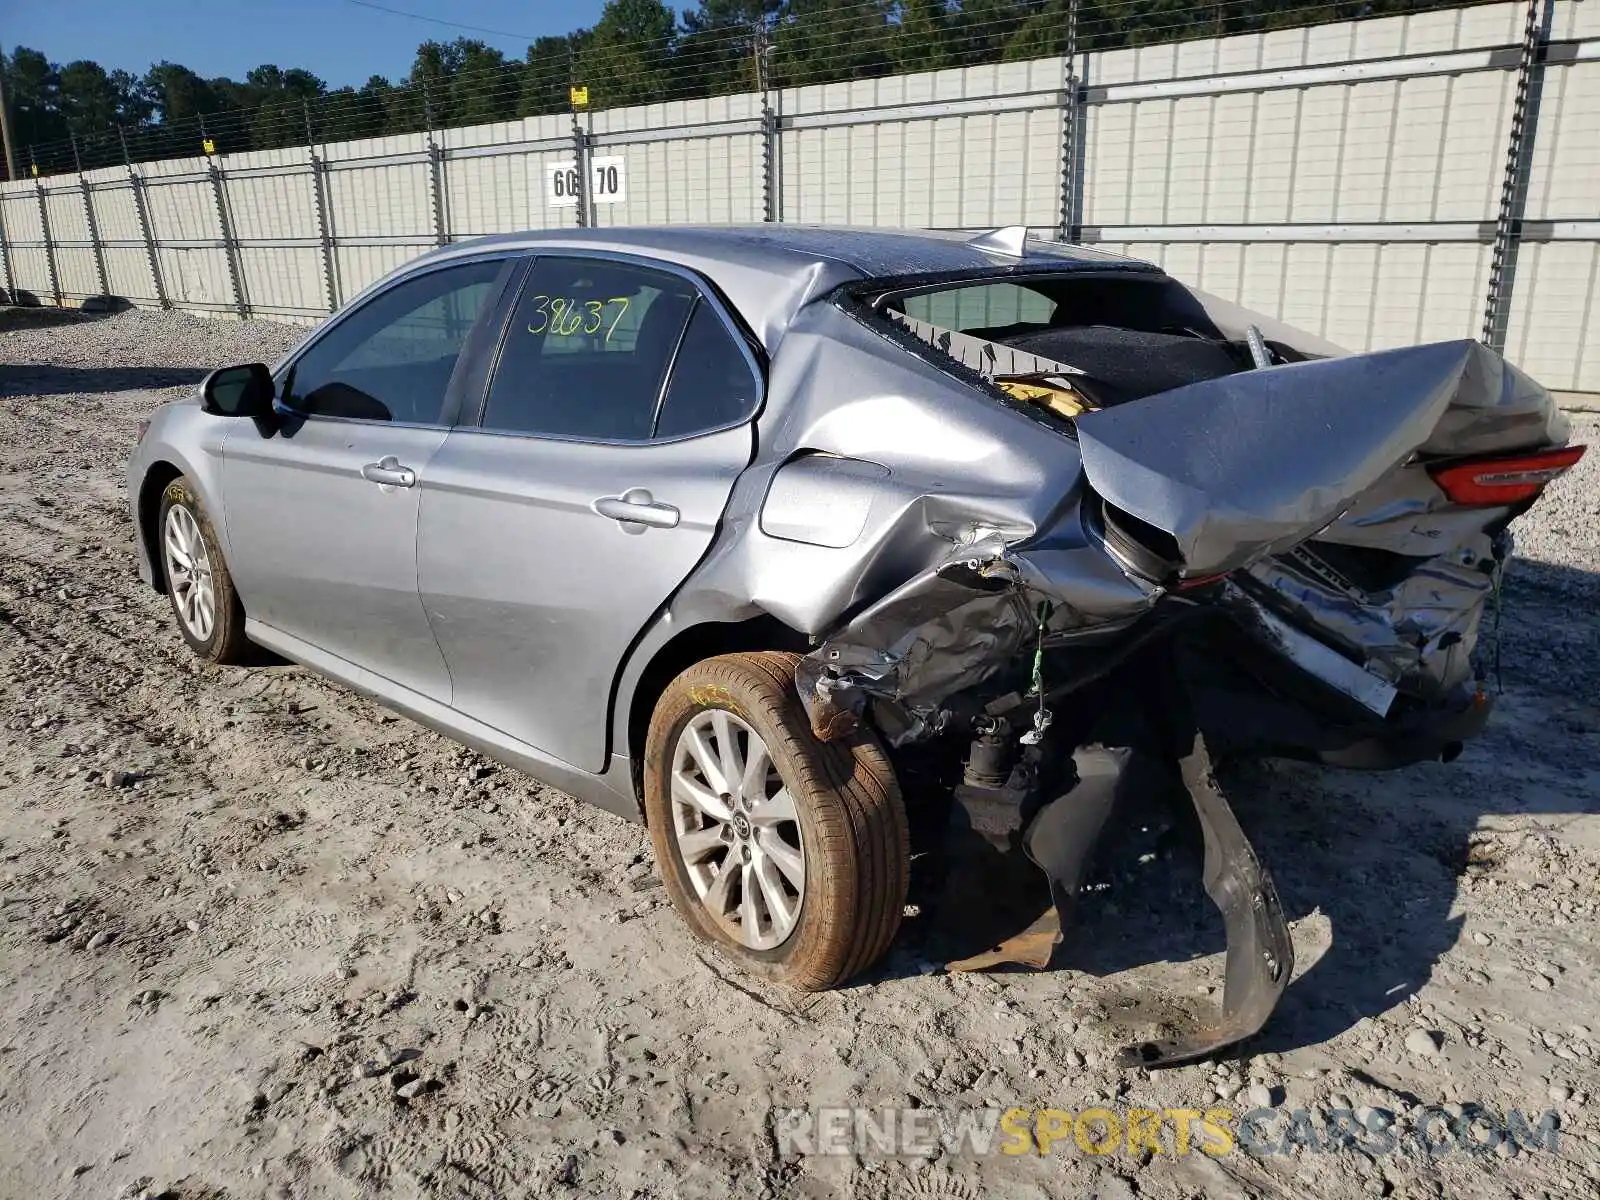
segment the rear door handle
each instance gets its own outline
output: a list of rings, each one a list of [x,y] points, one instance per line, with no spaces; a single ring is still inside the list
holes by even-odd
[[[365,464],[361,469],[362,478],[377,484],[407,488],[415,486],[417,478],[414,470],[401,464],[395,456],[389,455],[378,462]]]
[[[643,488],[630,488],[620,496],[601,497],[593,502],[593,510],[600,515],[616,520],[630,533],[642,533],[646,527],[673,528],[679,524],[680,512],[676,507],[655,501],[650,492]]]

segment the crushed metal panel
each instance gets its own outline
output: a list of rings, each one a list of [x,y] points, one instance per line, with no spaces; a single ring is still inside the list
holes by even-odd
[[[1252,602],[1236,589],[1229,588],[1231,604],[1263,643],[1275,649],[1286,659],[1379,717],[1387,715],[1397,695],[1395,684],[1366,670],[1316,639],[1296,629],[1273,613]]]
[[[847,728],[837,713],[841,705],[860,714],[866,695],[896,702],[910,718],[910,726],[889,736],[897,744],[934,733],[939,706],[950,696],[980,684],[1024,653],[1040,636],[1038,605],[1047,599],[1050,614],[1043,632],[1052,639],[1123,627],[1148,612],[1162,593],[1159,588],[1138,584],[1123,573],[1071,521],[1023,541],[996,532],[951,550],[943,561],[917,575],[863,611],[803,659],[795,672],[799,694],[817,731]]]
[[[1318,542],[1257,562],[1248,569],[1251,580],[1266,589],[1279,610],[1332,636],[1362,658],[1368,671],[1427,697],[1440,696],[1473,677],[1472,654],[1485,603],[1498,584],[1510,551],[1509,533],[1494,539],[1480,532],[1452,544],[1454,553],[1437,555],[1389,587],[1365,592],[1346,583],[1317,554]]]
[[[1425,454],[1450,455],[1484,455],[1538,446],[1565,445],[1570,437],[1570,421],[1560,411],[1549,391],[1483,344],[1471,342],[1460,386],[1450,405],[1419,450]]]
[[[1462,341],[1248,371],[1195,384],[1083,416],[1076,421],[1084,469],[1092,488],[1110,504],[1173,536],[1190,574],[1222,574],[1300,541],[1335,519],[1349,504],[1423,444],[1443,415],[1476,353],[1477,342]]]
[[[998,537],[967,548],[962,555],[919,574],[864,611],[840,634],[800,661],[796,673],[798,690],[817,730],[840,727],[828,701],[841,693],[866,692],[899,703],[915,721],[901,741],[927,733],[920,721],[932,718],[940,702],[955,692],[982,682],[1021,652],[1033,630],[1032,617]]]
[[[1510,508],[1460,507],[1448,498],[1421,464],[1414,462],[1390,474],[1356,499],[1337,520],[1316,535],[1316,541],[1346,546],[1369,547],[1417,558],[1430,558],[1448,548],[1462,546],[1481,534],[1486,525],[1510,516]]]

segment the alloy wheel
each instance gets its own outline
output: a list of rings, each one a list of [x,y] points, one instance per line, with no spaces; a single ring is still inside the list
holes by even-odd
[[[693,888],[712,917],[742,946],[766,951],[782,944],[797,926],[805,893],[805,852],[795,802],[758,734],[737,715],[722,709],[704,709],[691,718],[678,737],[670,774],[674,839]]]
[[[212,567],[202,531],[193,513],[183,504],[172,504],[167,511],[163,542],[167,572],[175,607],[180,619],[193,637],[202,642],[210,638],[215,623],[216,605]]]

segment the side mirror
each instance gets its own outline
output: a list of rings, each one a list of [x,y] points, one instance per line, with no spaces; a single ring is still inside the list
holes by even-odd
[[[273,411],[275,385],[269,370],[263,363],[252,363],[217,369],[207,376],[201,385],[202,409],[209,414],[230,417],[271,418]]]

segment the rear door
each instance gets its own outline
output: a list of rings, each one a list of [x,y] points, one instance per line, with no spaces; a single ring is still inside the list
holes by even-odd
[[[709,548],[735,479],[753,455],[751,420],[762,394],[758,364],[727,311],[693,275],[664,265],[617,257],[541,254],[526,276],[509,319],[477,427],[454,429],[432,460],[419,518],[419,575],[422,600],[454,681],[454,708],[568,763],[597,772],[607,764],[606,718],[612,683],[628,645]]]
[[[272,430],[243,425],[229,438],[222,470],[231,570],[250,617],[424,695],[448,701],[449,676],[418,597],[416,544],[419,498],[457,407],[463,345],[513,268],[508,260],[481,260],[436,268],[402,279],[350,310],[311,343],[279,374],[281,422]]]

